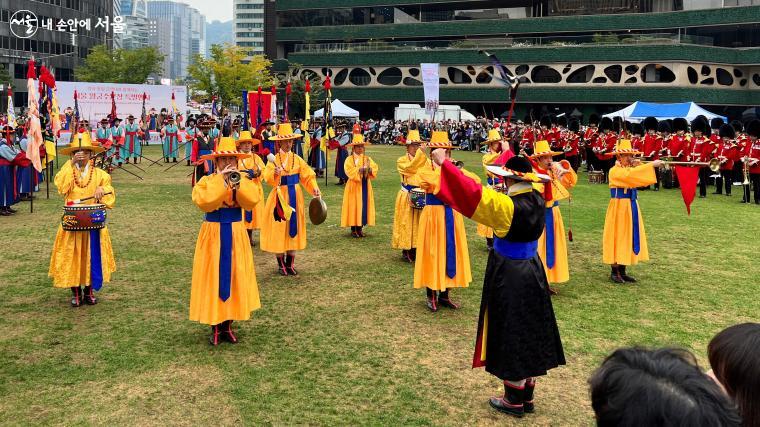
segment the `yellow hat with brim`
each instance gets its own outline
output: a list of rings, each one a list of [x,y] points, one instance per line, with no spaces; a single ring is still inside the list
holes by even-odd
[[[80,132],[72,135],[69,146],[62,148],[59,152],[65,155],[70,155],[81,150],[88,150],[96,154],[105,151],[105,148],[98,145],[94,145],[89,132]]]
[[[491,165],[486,167],[489,172],[495,175],[520,181],[535,183],[545,183],[550,181],[550,177],[546,175],[533,172],[526,172],[526,173],[515,171],[504,166],[499,166]]]
[[[275,141],[294,140],[300,138],[304,135],[298,134],[293,132],[292,124],[288,122],[289,123],[284,123],[278,124],[277,130],[277,134],[269,139]]]
[[[626,139],[622,139],[618,141],[615,150],[611,153],[614,155],[628,154],[635,155],[642,155],[643,153],[632,148],[631,140]]]
[[[263,142],[259,139],[254,138],[251,132],[247,130],[244,130],[239,133],[238,139],[235,140],[236,146],[240,144],[245,142],[249,142],[254,146],[259,144]]]
[[[489,131],[487,137],[483,144],[485,144],[489,145],[494,142],[500,142],[502,141],[502,137],[498,129],[494,128],[490,130]]]
[[[203,160],[213,160],[219,157],[235,157],[239,159],[249,157],[251,153],[245,153],[238,151],[234,138],[227,136],[229,137],[221,137],[215,151],[213,153],[201,156],[200,158]]]
[[[415,129],[411,130],[409,130],[407,134],[405,143],[406,145],[417,144],[421,144],[424,142],[421,138],[420,135],[419,130]]]
[[[352,147],[357,146],[361,146],[370,145],[370,143],[366,141],[365,140],[363,134],[359,133],[355,133],[352,137],[352,142],[346,145]]]
[[[535,158],[543,156],[556,156],[564,153],[561,152],[555,152],[551,150],[549,142],[545,140],[541,140],[536,143],[533,154],[528,157]]]
[[[448,131],[433,131],[431,136],[431,140],[427,143],[427,147],[432,149],[436,149],[440,148],[445,149],[453,149],[454,147],[448,137]]]

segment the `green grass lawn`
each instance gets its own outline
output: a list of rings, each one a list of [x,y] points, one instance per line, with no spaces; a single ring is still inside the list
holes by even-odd
[[[189,168],[181,164],[164,173],[163,167],[151,166],[142,182],[119,170],[113,173],[118,202],[108,218],[118,266],[111,283],[104,286],[98,306],[69,307],[69,290],[54,289],[46,273],[62,203],[56,194],[45,200],[44,188],[35,201],[35,214],[28,214],[28,203],[17,205],[18,215],[0,218],[3,248],[0,266],[0,416],[3,424],[145,424],[223,425],[236,424],[503,425],[517,422],[488,408],[487,398],[502,391],[498,380],[470,365],[487,251],[472,222],[467,221],[474,281],[469,288],[452,292],[464,308],[429,314],[424,303],[424,291],[412,289],[413,266],[401,262],[400,253],[390,248],[393,205],[399,182],[394,163],[403,147],[369,147],[368,152],[380,165],[380,177],[374,182],[378,223],[364,240],[356,240],[338,226],[343,188],[320,181],[329,212],[326,223],[308,228],[308,248],[298,255],[299,278],[278,277],[274,257],[256,250],[254,255],[262,306],[248,322],[238,322],[240,344],[209,347],[207,327],[187,320],[194,246],[202,215],[190,200]],[[707,342],[722,328],[739,322],[759,320],[758,230],[760,206],[738,204],[738,197],[714,196],[696,200],[689,218],[677,191],[641,192],[640,199],[653,261],[628,269],[640,283],[621,286],[608,282],[609,268],[601,263],[601,234],[609,194],[606,186],[589,185],[585,174],[580,177],[572,207],[561,205],[566,225],[571,219],[575,242],[569,244],[571,279],[553,299],[568,362],[538,382],[536,414],[521,422],[525,425],[593,425],[586,381],[593,369],[616,347],[633,345],[686,347],[696,353],[704,365]],[[479,154],[455,153],[469,169],[482,174]],[[160,147],[149,147],[145,155],[156,159]]]

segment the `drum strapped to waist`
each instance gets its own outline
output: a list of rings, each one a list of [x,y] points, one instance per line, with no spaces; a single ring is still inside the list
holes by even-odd
[[[588,173],[589,183],[592,184],[603,184],[604,182],[604,172],[602,171],[589,171]]]
[[[409,190],[408,189],[407,198],[410,206],[414,209],[424,209],[426,202],[426,191],[416,187]]]
[[[68,231],[87,231],[105,228],[107,214],[105,204],[94,204],[92,205],[75,205],[63,207],[64,212],[61,218],[61,225],[63,230]]]

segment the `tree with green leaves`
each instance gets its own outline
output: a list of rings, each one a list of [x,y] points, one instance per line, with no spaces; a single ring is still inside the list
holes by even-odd
[[[83,65],[76,67],[74,71],[77,81],[142,84],[150,74],[161,74],[164,57],[157,48],[152,46],[132,50],[120,49],[109,50],[106,45],[98,45],[91,49]]]
[[[5,85],[7,86],[11,84],[11,77],[5,65],[1,64],[0,65],[0,84]]]
[[[289,99],[289,113],[290,119],[297,117],[303,119],[305,110],[305,79],[300,79],[291,82],[292,93]],[[322,81],[315,75],[309,75],[310,85],[310,114],[324,106],[325,91],[322,85]],[[283,81],[283,85],[287,83]]]
[[[260,85],[265,91],[270,88],[274,80],[270,72],[272,64],[264,55],[254,55],[249,57],[246,50],[231,44],[211,45],[209,58],[205,58],[200,55],[195,56],[188,67],[188,75],[187,82],[191,90],[203,93],[207,101],[213,94],[221,99],[223,105],[242,105],[242,90],[257,90]]]

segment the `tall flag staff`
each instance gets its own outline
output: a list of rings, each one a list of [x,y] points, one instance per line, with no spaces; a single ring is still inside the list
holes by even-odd
[[[331,82],[329,72],[328,73],[323,84],[326,94],[323,111],[323,116],[325,123],[325,133],[323,136],[323,145],[325,152],[325,185],[328,185],[328,180],[327,165],[329,162],[329,150],[327,146],[327,143],[335,134],[333,127],[333,115],[331,107]]]

